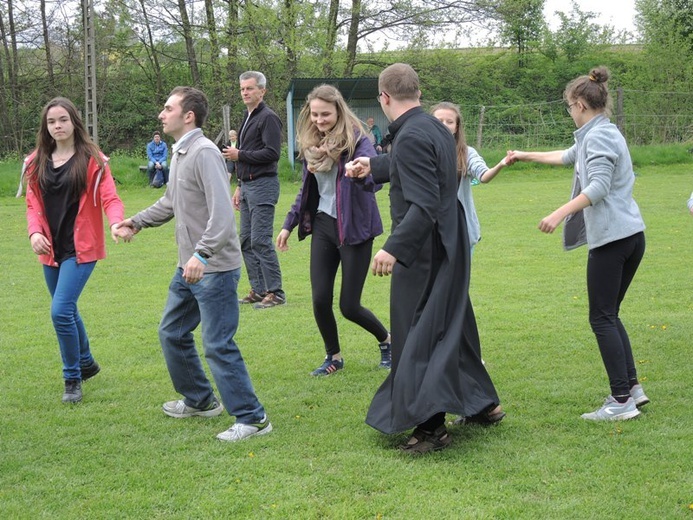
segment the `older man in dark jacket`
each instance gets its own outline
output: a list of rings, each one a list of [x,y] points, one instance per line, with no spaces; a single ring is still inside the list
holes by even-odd
[[[273,242],[273,226],[275,210],[279,195],[278,162],[280,156],[282,123],[278,116],[263,101],[266,90],[266,79],[263,73],[248,71],[240,75],[240,90],[246,108],[238,137],[238,147],[226,147],[222,153],[227,160],[236,161],[238,185],[233,195],[233,202],[236,209],[240,210],[240,239],[243,256],[251,287],[250,293],[238,301],[242,304],[253,304],[256,309],[268,308],[286,303],[286,297],[283,290],[280,266]]]

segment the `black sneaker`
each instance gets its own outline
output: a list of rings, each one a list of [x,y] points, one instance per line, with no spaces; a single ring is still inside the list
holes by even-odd
[[[65,380],[65,390],[62,399],[62,403],[79,403],[82,399],[81,381],[75,380],[69,379],[71,380]]]
[[[379,368],[387,369],[391,369],[391,343],[387,341],[379,343],[379,347],[381,355],[381,362],[380,360]]]
[[[326,357],[322,365],[310,373],[313,376],[327,376],[339,370],[343,369],[344,365],[344,359],[337,360],[330,357]]]
[[[82,383],[93,377],[97,375],[100,371],[100,366],[94,359],[90,364],[81,366],[81,373]]]

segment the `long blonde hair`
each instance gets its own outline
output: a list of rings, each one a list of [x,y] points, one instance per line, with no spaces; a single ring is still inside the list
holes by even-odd
[[[349,107],[338,89],[332,85],[322,84],[313,89],[306,97],[306,101],[299,114],[297,122],[297,142],[302,159],[306,149],[319,145],[325,138],[329,138],[334,147],[340,154],[347,151],[349,157],[353,156],[358,141],[365,131],[361,122]],[[336,108],[337,114],[337,121],[334,127],[326,134],[321,133],[310,118],[311,111],[310,102],[317,99],[333,104]]]
[[[456,130],[453,135],[456,143],[457,159],[457,168],[458,184],[462,177],[466,177],[467,173],[468,146],[466,142],[461,111],[458,105],[448,102],[440,102],[432,107],[430,110],[430,114],[434,114],[437,110],[450,110],[456,114]]]

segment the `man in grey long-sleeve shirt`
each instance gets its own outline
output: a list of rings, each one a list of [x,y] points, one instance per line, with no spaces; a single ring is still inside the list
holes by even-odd
[[[168,300],[159,328],[159,338],[174,388],[185,398],[164,403],[164,414],[178,418],[218,416],[226,408],[229,414],[236,417],[235,425],[216,436],[222,441],[235,441],[268,433],[273,429],[264,408],[256,396],[243,359],[234,339],[239,317],[237,290],[242,260],[224,160],[215,144],[204,136],[201,129],[208,112],[206,96],[199,90],[189,87],[177,87],[171,93],[159,118],[162,122],[164,132],[174,138],[169,182],[164,196],[148,208],[119,224],[138,233],[142,228],[159,226],[175,218],[178,250],[178,267],[169,288]],[[205,356],[224,405],[220,404],[205,373],[191,332],[203,321],[202,336]]]

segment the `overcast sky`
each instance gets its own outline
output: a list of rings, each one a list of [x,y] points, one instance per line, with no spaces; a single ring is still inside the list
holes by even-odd
[[[613,26],[618,30],[626,29],[631,32],[635,33],[635,0],[576,0],[576,3],[581,11],[586,12],[592,12],[598,15],[595,21],[601,25],[609,25]],[[561,11],[569,14],[572,9],[572,4],[571,0],[546,0],[545,4],[544,13],[545,18],[552,28],[556,29],[558,25],[558,18],[554,16],[554,11]]]

